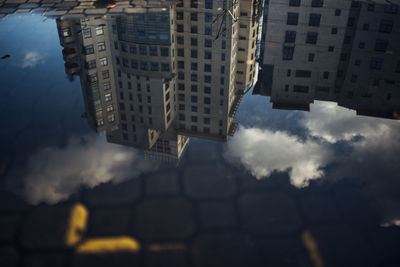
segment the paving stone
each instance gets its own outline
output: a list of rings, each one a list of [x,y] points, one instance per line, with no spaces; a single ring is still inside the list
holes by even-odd
[[[130,228],[131,210],[128,208],[116,208],[100,208],[96,209],[91,213],[90,220],[90,236],[111,236],[126,235],[130,234]]]
[[[87,9],[85,10],[85,14],[90,15],[103,15],[107,13],[108,9],[104,8],[90,8],[92,9]]]
[[[30,9],[19,9],[17,10],[16,10],[15,14],[21,14],[25,13],[25,14],[30,12],[32,10]]]
[[[200,218],[201,224],[204,228],[227,227],[231,227],[236,225],[237,220],[234,207],[232,202],[228,201],[203,201],[205,202],[200,202],[199,207]]]
[[[141,180],[137,178],[130,179],[131,180],[117,184],[110,183],[102,184],[92,189],[88,190],[85,194],[84,199],[91,205],[97,206],[130,204],[140,196],[141,184]]]
[[[38,3],[42,0],[28,0],[28,3]]]
[[[334,199],[338,212],[343,219],[354,226],[360,229],[361,228],[365,229],[368,232],[370,228],[374,228],[380,224],[380,218],[378,213],[365,193],[361,189],[360,185],[355,185],[350,183],[337,184],[337,187],[334,191],[333,199]]]
[[[85,267],[89,266],[104,267],[116,266],[121,267],[128,267],[139,266],[139,259],[138,254],[130,253],[118,253],[96,254],[83,254],[75,253],[73,257],[72,263],[71,267]]]
[[[203,235],[197,238],[193,244],[194,266],[202,267],[205,266],[209,267],[234,266],[261,266],[257,251],[254,246],[254,242],[250,239],[238,233],[225,233],[223,234],[220,233],[216,234],[211,234]]]
[[[40,253],[30,254],[24,255],[23,263],[22,267],[63,267],[67,265],[67,254],[57,253],[46,252],[44,253]]]
[[[0,191],[0,212],[11,212],[15,213],[18,212],[22,212],[28,210],[29,206],[22,198],[10,192],[6,191]]]
[[[73,225],[70,222],[71,216],[76,210],[74,205],[58,205],[56,206],[41,206],[36,208],[29,214],[27,219],[23,225],[21,237],[21,242],[24,247],[30,249],[67,248],[70,241],[67,238],[67,234],[71,228],[76,236],[75,240],[77,243],[84,234],[84,228],[86,228],[86,222],[83,227],[75,227],[76,223],[81,224],[76,220]],[[78,215],[84,215],[86,214],[78,213]]]
[[[299,216],[292,199],[288,195],[280,193],[270,193],[266,194],[258,193],[248,193],[239,198],[238,202],[241,219],[243,223],[242,226],[244,230],[252,233],[276,235],[277,234],[282,234],[295,233],[299,231],[302,224]]]
[[[0,247],[0,266],[3,267],[14,267],[18,266],[19,262],[18,250],[17,252],[16,248],[10,247],[9,247]]]
[[[16,8],[2,8],[4,7],[0,8],[0,14],[10,14],[15,12],[16,10]]]
[[[162,241],[181,240],[189,237],[193,234],[195,230],[194,213],[191,205],[186,199],[174,197],[176,198],[166,198],[148,199],[137,205],[134,213],[135,221],[135,236],[138,236],[146,240],[155,241]]]
[[[301,240],[301,238],[295,236],[293,237],[276,237],[265,240],[258,241],[257,244],[260,248],[262,260],[265,266],[296,267],[305,267],[314,266],[310,261],[309,254]]]
[[[339,216],[333,201],[330,197],[320,194],[309,194],[311,195],[306,195],[300,198],[300,202],[305,219],[307,223],[322,223],[332,221],[340,221]]]
[[[53,3],[51,4],[60,3],[63,1],[61,0],[42,0],[41,3],[44,4]]]
[[[31,12],[34,13],[43,13],[48,9],[46,8],[40,7],[42,8],[37,8],[32,10]]]
[[[44,16],[59,16],[63,15],[67,13],[67,11],[63,10],[49,10],[51,11],[46,11],[44,14]]]
[[[151,251],[146,254],[146,257],[145,266],[150,267],[168,267],[172,266],[177,267],[184,267],[189,266],[188,261],[187,253],[185,249],[181,250],[170,250],[162,251],[154,252],[156,251]]]
[[[24,3],[26,4],[22,4],[18,7],[21,8],[35,8],[39,7],[39,5],[35,3]]]
[[[310,230],[311,234],[315,240],[317,246],[326,267],[349,266],[358,266],[369,267],[375,266],[376,261],[371,244],[368,243],[366,238],[359,232],[349,228],[347,226],[338,224],[336,225],[324,225],[313,227]]]
[[[235,192],[236,188],[235,181],[231,172],[225,169],[221,166],[209,166],[205,167],[199,166],[190,166],[184,169],[184,193],[191,197],[200,199],[213,198],[224,198],[231,197]]]
[[[76,6],[79,4],[76,2],[63,2],[55,5],[57,6],[55,7],[60,8],[71,8]]]
[[[84,13],[84,9],[75,8],[71,10],[67,13],[70,14],[83,14]]]
[[[374,231],[372,235],[374,246],[376,250],[377,257],[379,261],[380,265],[379,264],[376,266],[400,266],[400,255],[399,251],[400,245],[400,227],[392,226],[390,227],[380,227],[375,231]]]
[[[112,14],[118,13],[122,13],[124,11],[124,7],[120,7],[116,6],[116,7],[109,10],[108,13],[114,13]]]
[[[22,216],[14,215],[0,215],[0,241],[5,242],[9,242],[13,241],[20,226]]]
[[[178,193],[179,190],[178,177],[177,173],[173,171],[166,171],[168,172],[157,173],[145,178],[144,180],[145,182],[146,194],[151,195],[163,195],[174,194]]]
[[[12,3],[10,4],[15,3],[21,4],[19,3],[24,3],[28,0],[6,0],[6,3]]]

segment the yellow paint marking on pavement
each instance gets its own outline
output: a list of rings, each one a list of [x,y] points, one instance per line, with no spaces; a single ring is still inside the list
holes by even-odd
[[[302,240],[304,245],[308,251],[311,259],[314,264],[315,267],[324,267],[324,263],[319,251],[317,242],[309,231],[305,231],[302,235]]]
[[[65,237],[65,242],[67,246],[73,246],[80,242],[83,237],[86,228],[88,216],[88,211],[85,206],[79,203],[72,206]]]
[[[119,236],[117,237],[91,238],[85,241],[77,247],[76,252],[84,254],[94,254],[122,252],[132,252],[134,253],[140,251],[140,243],[134,239],[130,237],[124,236]]]

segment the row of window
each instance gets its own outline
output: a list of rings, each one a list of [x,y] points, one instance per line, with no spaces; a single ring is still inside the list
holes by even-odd
[[[212,26],[205,26],[204,29],[204,34],[207,35],[212,35]],[[190,33],[194,34],[198,34],[198,26],[196,25],[191,25],[190,28]],[[177,24],[177,32],[179,33],[183,33],[184,31],[184,25],[182,24]]]
[[[132,55],[133,54],[156,56],[161,55],[159,56],[168,57],[169,55],[169,48],[167,47],[160,47],[160,49],[159,50],[157,46],[150,46],[148,47],[144,45],[140,45],[138,46],[134,44],[130,44],[129,47],[129,51]],[[124,52],[128,52],[128,47],[126,43],[121,43],[121,50]],[[114,42],[114,48],[119,50],[119,46],[117,41]]]
[[[322,0],[312,0],[311,5],[313,7],[323,7],[323,5],[324,1]],[[300,6],[301,4],[301,0],[289,0],[289,6]]]
[[[321,16],[321,14],[319,14],[311,13],[309,16],[309,22],[308,24],[309,26],[318,27],[320,26]],[[299,13],[292,12],[288,12],[287,15],[287,25],[298,25],[298,23]]]
[[[213,0],[205,0],[204,4],[204,8],[207,9],[213,9]],[[198,1],[196,0],[191,0],[190,3],[190,7],[193,8],[198,8]],[[184,0],[182,0],[178,2],[176,6],[179,7],[184,7]]]
[[[82,31],[84,39],[85,38],[91,38],[92,36],[91,28],[84,28]],[[95,34],[96,36],[103,35],[104,33],[103,26],[100,26],[95,28]]]
[[[213,21],[213,14],[211,13],[204,13],[204,22],[207,23],[212,23]],[[193,21],[198,21],[198,12],[191,12],[190,15],[190,20]],[[177,11],[176,14],[176,20],[183,20],[184,18],[184,12],[182,11]]]
[[[131,59],[130,63],[128,60],[129,59],[123,58],[123,66],[128,68],[144,70],[145,71],[149,71],[147,70],[154,71],[170,72],[170,67],[169,63],[150,62],[144,61],[139,61],[135,59]]]
[[[89,60],[87,63],[87,67],[88,69],[92,69],[96,68],[96,60]],[[108,57],[104,57],[99,59],[100,66],[102,66],[103,67],[108,65],[107,58]],[[109,77],[109,72],[108,75]],[[103,77],[104,79],[104,76]]]
[[[209,86],[204,86],[203,88],[203,92],[206,94],[211,94],[211,87]],[[185,91],[185,84],[183,83],[178,83],[178,90],[181,91]],[[192,84],[190,90],[191,88],[191,92],[198,92],[198,86],[196,84]],[[222,97],[224,94],[224,89],[222,88],[221,87],[219,92]]]
[[[88,45],[84,47],[84,49],[85,55],[94,54],[94,45],[92,44],[90,45]],[[98,52],[101,52],[106,50],[106,47],[105,42],[101,42],[97,43],[97,46]]]

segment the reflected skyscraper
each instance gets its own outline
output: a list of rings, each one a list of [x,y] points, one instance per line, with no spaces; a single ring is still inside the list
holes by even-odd
[[[266,22],[263,39],[264,45],[262,63],[262,70],[254,93],[269,96],[274,108],[305,110],[309,110],[309,104],[315,100],[334,101],[342,106],[356,110],[358,114],[392,118],[394,113],[399,110],[400,100],[399,85],[395,78],[400,73],[400,65],[398,44],[400,40],[395,25],[400,24],[400,18],[397,5],[380,1],[367,1],[293,0],[288,1],[278,0],[271,0],[266,6]]]
[[[243,95],[252,87],[256,71],[255,64],[257,35],[260,3],[256,1],[214,1],[206,0],[177,2],[155,12],[150,8],[145,11],[127,15],[110,15],[101,17],[65,18],[57,22],[61,43],[64,47],[67,73],[71,75],[78,74],[81,80],[88,122],[98,132],[106,131],[109,142],[138,147],[146,151],[146,155],[179,159],[188,144],[190,136],[222,141],[226,141],[229,135],[233,135],[236,125],[233,120]]]

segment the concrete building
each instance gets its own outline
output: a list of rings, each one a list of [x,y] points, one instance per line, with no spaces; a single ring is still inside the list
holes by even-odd
[[[382,2],[346,1],[289,0],[291,1],[271,0],[266,6],[265,13],[266,19],[262,65],[259,81],[254,93],[269,96],[274,108],[305,110],[309,110],[309,105],[315,100],[335,101],[342,106],[354,109],[360,114],[370,115],[382,117],[393,117],[393,110],[398,110],[400,104],[398,76],[400,50],[398,46],[399,40],[398,28],[400,14],[396,5]]]

